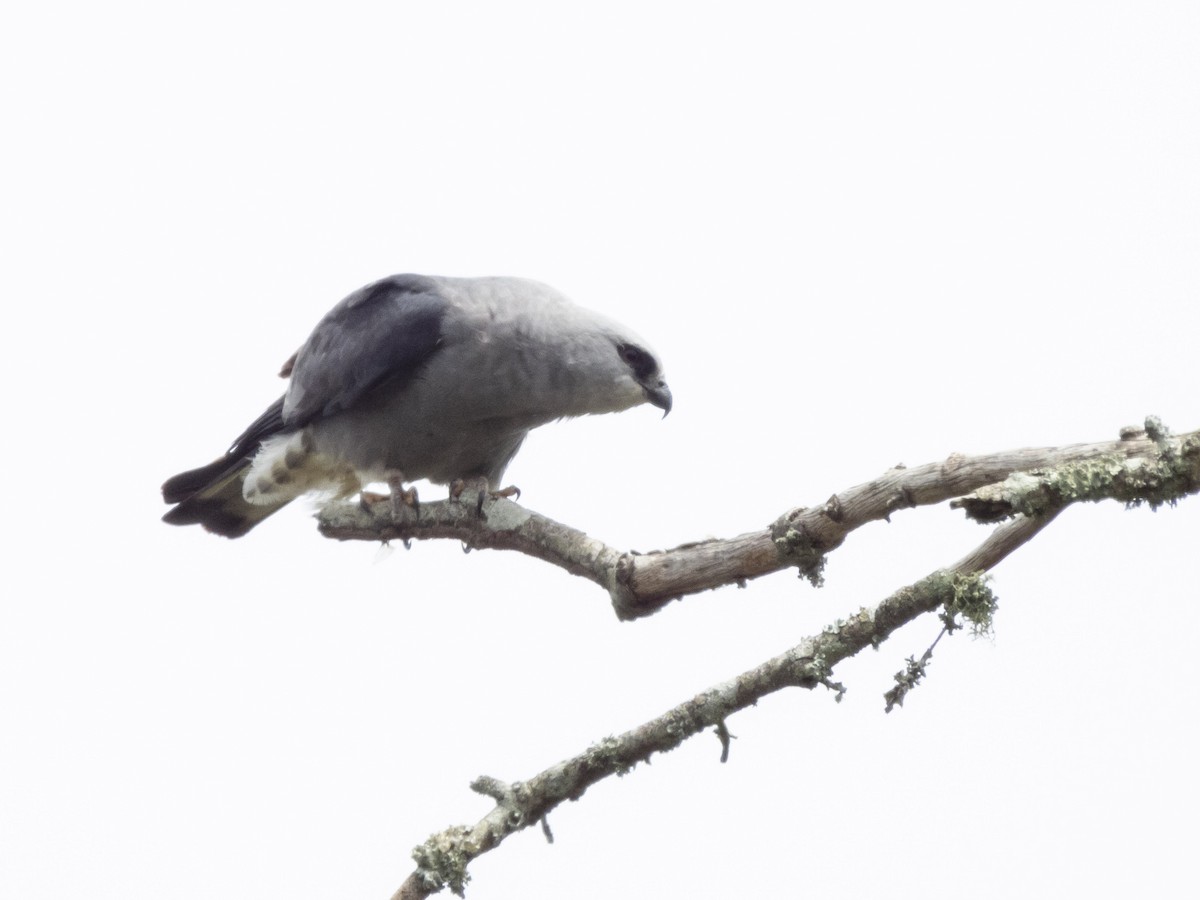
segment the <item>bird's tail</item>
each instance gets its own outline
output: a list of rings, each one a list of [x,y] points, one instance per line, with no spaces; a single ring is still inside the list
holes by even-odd
[[[280,397],[249,426],[233,443],[226,454],[208,465],[181,473],[167,480],[161,488],[164,502],[176,505],[162,517],[165,522],[176,525],[199,524],[212,533],[231,538],[242,536],[294,498],[294,494],[277,502],[249,503],[243,495],[243,484],[252,460],[263,441],[286,430],[282,418],[284,398]]]
[[[169,479],[163,484],[162,491],[165,502],[176,505],[163,516],[163,521],[175,525],[199,524],[212,533],[231,538],[241,537],[292,499],[288,497],[277,504],[248,502],[243,495],[243,483],[251,463],[250,459],[225,456],[206,466],[179,474]]]

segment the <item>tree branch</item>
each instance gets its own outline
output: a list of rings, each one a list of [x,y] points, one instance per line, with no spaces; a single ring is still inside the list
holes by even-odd
[[[725,718],[786,687],[812,688],[822,684],[839,690],[829,679],[834,666],[868,646],[877,646],[899,628],[921,615],[944,607],[944,617],[994,609],[994,600],[983,573],[1045,528],[1058,512],[1052,511],[1035,518],[1020,516],[998,527],[980,546],[956,563],[892,594],[879,604],[829,626],[794,647],[735,678],[715,686],[634,729],[602,741],[523,782],[508,784],[484,775],[473,782],[471,788],[494,799],[497,805],[473,826],[453,827],[434,835],[412,852],[418,866],[393,896],[392,900],[420,900],[447,887],[460,896],[469,878],[466,866],[475,858],[497,846],[511,834],[539,822],[562,801],[579,799],[590,786],[613,774],[623,775],[655,753],[667,752],[704,729],[714,726],[722,739],[723,757],[729,752]]]
[[[546,815],[564,801],[579,799],[591,785],[613,774],[623,775],[653,754],[667,752],[704,729],[715,728],[725,761],[729,751],[728,716],[783,688],[825,686],[841,694],[845,689],[831,679],[834,666],[868,646],[876,646],[917,616],[939,609],[948,632],[966,618],[978,630],[988,629],[996,603],[984,574],[1042,529],[1069,504],[1110,498],[1156,506],[1200,490],[1200,431],[1173,438],[1157,420],[1148,419],[1145,430],[1126,430],[1118,442],[1016,451],[979,457],[953,456],[944,463],[897,470],[836,495],[820,508],[790,510],[765,531],[643,555],[622,553],[577,531],[493,496],[453,499],[396,514],[391,503],[370,507],[341,504],[321,512],[322,532],[343,539],[453,537],[471,546],[519,549],[608,587],[620,616],[627,618],[648,614],[672,597],[796,566],[816,584],[826,553],[840,545],[852,530],[900,509],[959,498],[954,504],[978,521],[1005,521],[976,549],[947,569],[940,570],[810,637],[785,652],[617,737],[610,737],[523,782],[508,783],[483,775],[470,787],[494,800],[494,808],[474,825],[451,828],[434,835],[412,852],[417,866],[392,899],[424,898],[447,887],[461,895],[468,880],[467,865],[518,830],[546,821]],[[885,696],[889,710],[899,704],[924,674],[932,646]]]
[[[673,599],[795,567],[814,584],[819,584],[826,554],[839,547],[853,530],[904,509],[963,498],[954,504],[978,521],[995,522],[1022,512],[1036,513],[1078,502],[1112,498],[1128,503],[1168,504],[1200,489],[1200,430],[1174,438],[1152,417],[1143,429],[1123,429],[1120,441],[1018,450],[978,456],[952,455],[944,461],[911,468],[898,467],[873,480],[835,494],[819,507],[793,509],[780,516],[769,528],[732,537],[684,544],[670,550],[646,553],[624,552],[503,498],[467,496],[394,511],[392,503],[335,503],[318,514],[322,534],[335,539],[375,541],[452,538],[471,548],[512,549],[542,559],[599,584],[609,592],[618,618],[633,619],[654,613]]]

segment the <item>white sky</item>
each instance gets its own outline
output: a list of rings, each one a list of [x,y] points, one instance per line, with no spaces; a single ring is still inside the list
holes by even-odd
[[[652,408],[538,431],[509,471],[528,505],[623,547],[647,549],[763,527],[791,506],[813,504],[892,465],[1013,447],[1106,439],[1152,412],[1180,431],[1200,427],[1195,356],[1200,309],[1200,8],[1194,3],[612,3],[146,4],[45,4],[5,13],[0,38],[5,133],[2,169],[8,496],[0,649],[0,895],[13,898],[386,898],[410,871],[409,849],[445,825],[474,822],[491,803],[466,789],[477,774],[517,780],[737,673],[958,556],[987,534],[945,508],[908,513],[856,534],[832,559],[819,593],[787,573],[678,603],[647,622],[618,624],[598,588],[528,558],[427,543],[394,552],[321,540],[301,503],[236,543],[160,524],[162,479],[213,458],[282,388],[274,373],[329,305],[362,283],[392,272],[525,275],[547,281],[646,334],[665,358],[677,408],[664,422]],[[553,814],[554,846],[531,829],[474,864],[470,898],[879,896],[913,898],[1175,895],[1194,878],[1199,609],[1195,570],[1200,501],[1154,514],[1102,506],[1073,510],[995,572],[1001,607],[994,641],[946,640],[903,712],[882,714],[890,676],[937,634],[932,617],[837,671],[846,702],[793,690],[731,719],[733,758],[721,767],[717,739],[704,736]]]

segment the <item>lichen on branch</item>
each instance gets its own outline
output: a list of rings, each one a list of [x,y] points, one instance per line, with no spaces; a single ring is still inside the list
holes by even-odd
[[[604,738],[576,756],[563,761],[526,780],[508,785],[488,775],[474,780],[472,788],[496,800],[496,806],[475,825],[442,830],[412,852],[417,868],[394,895],[392,900],[417,900],[447,887],[459,894],[468,880],[466,864],[517,831],[541,821],[561,802],[580,799],[591,785],[611,775],[623,776],[656,753],[667,753],[694,735],[713,727],[722,737],[722,762],[728,755],[727,718],[770,694],[791,687],[811,689],[823,684],[841,695],[846,688],[830,680],[835,666],[869,646],[878,646],[901,626],[941,607],[955,615],[981,616],[984,609],[995,609],[981,568],[989,568],[1029,540],[1054,518],[1020,518],[999,526],[976,550],[953,565],[895,592],[877,604],[835,622],[768,661],[701,693],[628,732]]]

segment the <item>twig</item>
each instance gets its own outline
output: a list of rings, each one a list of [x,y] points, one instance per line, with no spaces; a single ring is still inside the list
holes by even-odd
[[[933,656],[933,652],[942,637],[950,632],[951,626],[946,624],[931,644],[918,660],[911,656],[907,659],[905,670],[894,675],[896,686],[884,693],[885,703],[885,713],[890,713],[894,708],[902,706],[907,694],[917,686],[926,674],[926,669]]]
[[[721,744],[722,750],[720,757],[720,762],[724,764],[728,761],[730,752],[731,740],[737,738],[730,733],[727,727],[726,723],[723,719],[716,723],[716,734]]]

